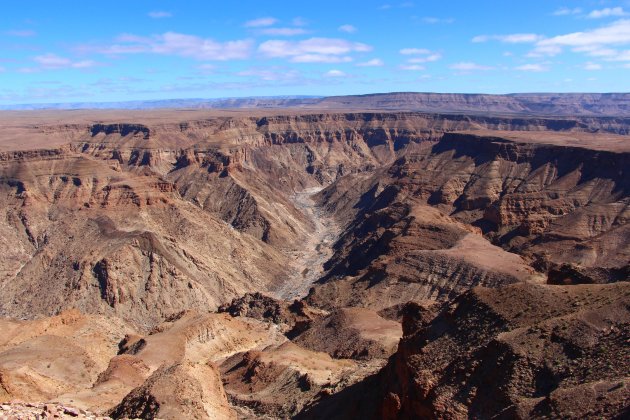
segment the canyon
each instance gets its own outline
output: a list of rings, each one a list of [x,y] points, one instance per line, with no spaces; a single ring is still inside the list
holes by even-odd
[[[393,94],[321,99],[305,108],[290,102],[287,108],[7,111],[0,113],[0,400],[7,407],[48,403],[112,418],[531,418],[622,418],[629,414],[630,149],[626,94],[597,97],[488,97]],[[416,109],[419,98],[432,109]]]

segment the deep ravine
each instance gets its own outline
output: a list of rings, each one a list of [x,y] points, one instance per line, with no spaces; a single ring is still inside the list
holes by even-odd
[[[332,246],[340,233],[340,229],[336,221],[315,203],[312,197],[324,188],[315,186],[296,193],[291,197],[296,207],[310,219],[315,227],[311,235],[306,238],[302,246],[291,253],[292,261],[288,277],[279,288],[274,291],[274,295],[278,298],[286,300],[300,299],[307,295],[312,285],[323,275],[325,262],[332,257],[333,251]]]

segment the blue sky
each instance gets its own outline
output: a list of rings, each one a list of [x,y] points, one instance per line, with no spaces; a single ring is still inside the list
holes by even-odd
[[[22,103],[119,101],[176,98],[207,98],[248,96],[356,94],[397,91],[496,93],[531,92],[625,92],[630,91],[630,0],[615,1],[597,0],[571,1],[541,0],[519,1],[496,0],[404,1],[190,1],[129,0],[125,1],[8,1],[3,2],[0,18],[0,104]]]

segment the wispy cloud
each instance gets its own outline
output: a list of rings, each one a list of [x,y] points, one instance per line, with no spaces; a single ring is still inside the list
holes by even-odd
[[[626,16],[627,14],[622,7],[615,7],[613,8],[606,8],[599,10],[594,10],[587,15],[588,18],[593,19],[597,19],[609,17],[617,17]]]
[[[440,60],[443,56],[439,53],[431,53],[431,54],[424,56],[412,58],[408,60],[408,62],[413,63],[425,63],[434,62]]]
[[[592,62],[588,62],[584,64],[583,68],[588,71],[596,71],[604,69],[602,68],[604,67],[600,64]]]
[[[265,35],[280,36],[291,36],[302,35],[308,33],[308,31],[302,28],[282,27],[280,28],[267,28],[260,30],[260,33]]]
[[[75,68],[76,69],[84,69],[100,65],[96,61],[88,60],[74,61],[68,58],[62,57],[52,53],[46,54],[34,57],[33,60],[38,64],[41,69],[49,70]]]
[[[434,52],[428,49],[420,48],[405,48],[398,51],[402,55],[409,56],[406,63],[398,67],[403,70],[417,71],[421,70],[425,70],[425,68],[422,64],[433,62],[440,60],[442,57],[441,53]]]
[[[244,24],[244,26],[249,28],[266,27],[274,25],[279,21],[275,18],[271,17],[264,17],[248,21]]]
[[[20,37],[32,37],[36,35],[36,32],[32,30],[9,30],[4,33],[9,36]]]
[[[166,11],[152,11],[148,13],[148,16],[154,19],[158,19],[169,18],[173,16],[174,15],[170,12]]]
[[[352,59],[348,54],[359,52],[368,52],[372,50],[371,46],[361,43],[348,41],[343,39],[327,38],[311,38],[306,40],[298,41],[270,40],[262,43],[258,48],[259,53],[268,58],[286,58],[293,62],[305,63],[310,62],[310,63],[319,62],[323,63],[346,62],[352,61]]]
[[[517,34],[497,35],[483,35],[475,36],[472,40],[473,43],[481,43],[491,41],[498,41],[504,43],[512,44],[521,43],[532,43],[543,39],[543,36],[531,33],[515,33]]]
[[[345,77],[346,75],[346,73],[342,71],[334,69],[332,70],[330,70],[323,75],[326,77]]]
[[[146,53],[181,56],[203,61],[220,61],[246,59],[251,55],[254,45],[253,40],[240,40],[220,42],[207,38],[173,32],[148,37],[126,34],[119,36],[116,43],[106,46],[83,45],[76,48],[79,52],[93,52],[110,55],[117,55]]]
[[[384,64],[383,60],[376,58],[365,62],[357,63],[356,65],[360,67],[379,67],[384,65]]]
[[[519,66],[515,67],[515,70],[529,72],[544,72],[549,71],[549,68],[544,65],[540,64],[526,64]]]
[[[308,21],[305,19],[301,17],[296,17],[292,19],[292,22],[293,26],[297,26],[299,27],[308,25]]]
[[[265,81],[281,81],[296,80],[302,77],[301,73],[296,70],[279,67],[261,68],[263,67],[254,67],[237,73],[238,76],[245,77],[253,77]]]
[[[43,71],[74,69],[84,70],[102,65],[103,64],[93,60],[75,60],[52,53],[48,53],[40,55],[31,58],[36,65],[27,67],[23,67],[16,69],[20,73],[37,73]]]
[[[338,28],[339,31],[347,33],[353,33],[357,32],[357,28],[355,26],[348,24],[344,24]]]
[[[412,8],[416,5],[414,3],[410,1],[405,1],[407,2],[396,3],[398,4],[392,4],[388,3],[380,5],[378,8],[380,10],[388,10],[394,8]]]
[[[423,17],[420,19],[423,23],[430,24],[451,24],[455,22],[455,18],[448,18],[428,17]]]
[[[403,55],[410,55],[427,54],[431,54],[431,51],[427,49],[421,48],[404,48],[400,50],[399,49],[399,53]]]
[[[205,63],[196,67],[199,71],[199,73],[204,74],[211,74],[215,72],[216,68],[216,66],[212,64]]]
[[[562,7],[553,12],[553,15],[558,16],[578,15],[582,13],[582,9],[578,7],[574,8]]]
[[[422,71],[426,69],[424,66],[416,64],[411,64],[409,65],[401,65],[400,68],[401,70],[412,71]]]
[[[491,66],[482,65],[472,62],[459,62],[449,66],[450,69],[464,72],[477,71],[486,71],[493,70],[496,68]]]

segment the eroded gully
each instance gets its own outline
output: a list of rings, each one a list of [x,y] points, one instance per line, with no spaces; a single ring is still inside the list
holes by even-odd
[[[340,234],[340,228],[334,219],[315,203],[312,197],[324,188],[316,186],[294,194],[291,198],[296,207],[311,221],[315,228],[311,234],[306,238],[303,246],[291,253],[292,262],[289,275],[286,280],[275,292],[277,297],[286,300],[300,299],[307,295],[312,285],[324,274],[324,263],[333,256],[332,246]]]

